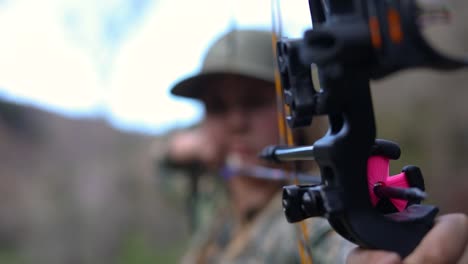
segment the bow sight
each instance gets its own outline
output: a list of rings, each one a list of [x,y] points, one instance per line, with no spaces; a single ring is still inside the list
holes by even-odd
[[[388,177],[388,160],[399,158],[400,148],[392,142],[375,139],[376,131],[369,81],[384,77],[399,70],[417,67],[450,70],[467,66],[467,60],[449,57],[433,49],[423,37],[420,21],[428,7],[422,1],[406,0],[309,0],[313,29],[306,31],[303,38],[297,40],[281,39],[277,45],[277,58],[283,89],[285,102],[289,107],[288,125],[292,127],[309,126],[316,115],[327,115],[329,119],[329,132],[311,146],[293,147],[270,146],[261,153],[264,158],[276,161],[305,160],[316,159],[321,171],[322,183],[318,185],[300,186],[286,186],[283,190],[283,205],[288,221],[295,222],[313,216],[324,216],[338,233],[350,241],[367,248],[375,248],[398,252],[403,257],[408,255],[431,228],[438,210],[435,206],[418,204],[425,195],[422,175],[417,167],[407,165],[400,174]],[[319,87],[313,86],[311,65],[317,66]],[[436,14],[440,5],[428,8]]]

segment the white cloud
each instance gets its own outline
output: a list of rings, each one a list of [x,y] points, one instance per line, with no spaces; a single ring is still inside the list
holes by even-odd
[[[113,114],[125,120],[140,120],[148,124],[158,124],[165,126],[175,122],[190,123],[200,119],[201,111],[200,106],[185,103],[180,100],[175,100],[169,96],[168,88],[178,79],[193,72],[198,68],[200,57],[205,50],[207,44],[217,34],[227,28],[229,19],[225,8],[210,6],[214,8],[225,12],[217,12],[207,17],[205,12],[195,12],[204,1],[199,2],[187,1],[163,1],[151,16],[139,30],[133,33],[133,38],[125,43],[116,59],[110,85],[112,92],[107,94],[105,101]]]
[[[2,37],[0,44],[0,87],[8,90],[18,96],[49,103],[61,107],[82,110],[95,106],[99,99],[96,93],[98,83],[92,62],[78,50],[70,46],[63,37],[63,32],[60,28],[53,6],[42,2],[21,2],[12,6],[0,16],[0,33]]]

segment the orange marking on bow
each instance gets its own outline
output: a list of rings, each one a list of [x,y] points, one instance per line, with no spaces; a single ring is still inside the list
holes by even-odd
[[[393,8],[390,8],[387,13],[387,17],[388,21],[390,38],[394,44],[400,44],[403,40],[403,33],[401,23],[401,19],[399,14],[397,10]]]
[[[373,16],[369,18],[369,27],[371,38],[371,42],[373,47],[377,49],[380,49],[382,46],[382,39],[380,29],[380,25],[377,17]]]

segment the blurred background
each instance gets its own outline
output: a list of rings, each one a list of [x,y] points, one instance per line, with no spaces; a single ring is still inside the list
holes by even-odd
[[[0,263],[176,263],[183,252],[190,234],[184,200],[166,192],[161,184],[161,171],[156,168],[168,138],[173,132],[196,124],[203,115],[203,109],[197,102],[171,97],[168,88],[177,80],[196,71],[206,47],[220,34],[232,28],[256,27],[268,30],[272,28],[270,1],[199,0],[100,0],[0,0]],[[443,213],[459,211],[467,213],[468,158],[468,70],[444,73],[427,70],[411,70],[372,83],[379,137],[397,141],[402,147],[402,158],[392,164],[394,174],[409,163],[421,167],[426,179],[430,203],[438,204]],[[282,30],[285,36],[298,37],[309,24],[307,1],[281,1]],[[435,32],[443,47],[468,47],[467,23],[460,23],[449,31]],[[448,1],[459,15],[468,13],[468,2],[461,0]]]

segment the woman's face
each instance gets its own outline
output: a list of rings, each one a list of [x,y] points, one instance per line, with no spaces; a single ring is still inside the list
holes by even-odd
[[[204,123],[206,131],[213,139],[213,143],[218,145],[225,157],[234,156],[244,163],[251,164],[257,164],[261,162],[258,158],[258,154],[265,146],[278,143],[278,133],[277,116],[275,102],[275,91],[272,83],[253,79],[233,76],[227,76],[227,77],[211,82],[202,98],[205,104],[206,110],[206,117]]]
[[[278,134],[277,117],[275,101],[275,91],[272,83],[248,78],[229,76],[211,83],[202,99],[205,103],[206,109],[206,118],[203,125],[206,133],[210,138],[213,146],[217,147],[222,166],[226,161],[226,159],[234,157],[244,165],[267,165],[258,158],[258,153],[266,146],[278,143]],[[234,211],[240,216],[242,221],[247,220],[267,204],[273,194],[280,190],[282,182],[259,179],[252,177],[239,177],[248,175],[237,175],[228,181],[229,192],[234,205]]]

